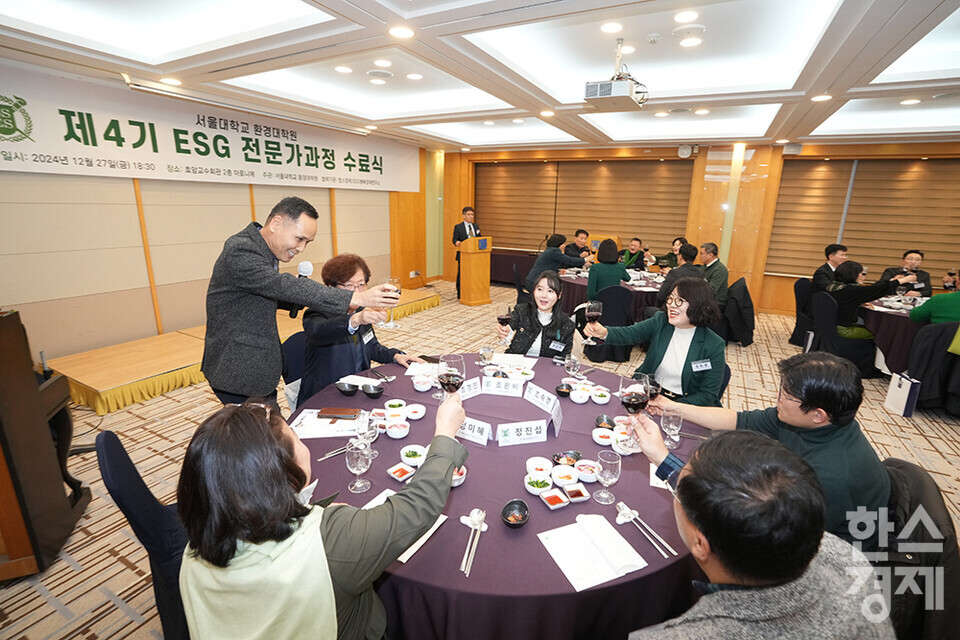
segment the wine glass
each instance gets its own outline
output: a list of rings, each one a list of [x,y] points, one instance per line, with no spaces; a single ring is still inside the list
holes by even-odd
[[[598,452],[597,457],[600,466],[600,470],[596,476],[603,488],[594,492],[593,497],[598,503],[606,505],[613,504],[615,497],[607,488],[613,484],[619,479],[621,468],[621,456],[615,452],[606,450]]]
[[[370,454],[372,459],[378,456],[378,452],[372,448],[372,444],[379,437],[379,431],[375,421],[371,419],[370,414],[371,413],[364,411],[359,419],[356,432],[358,439],[371,445]]]
[[[360,476],[370,468],[373,457],[370,453],[370,444],[364,441],[356,439],[352,439],[348,443],[345,453],[346,464],[349,471],[357,476],[348,486],[348,490],[353,493],[361,493],[367,491],[371,485],[370,481]]]
[[[497,322],[503,327],[509,326],[513,310],[512,306],[508,304],[500,304],[498,308]],[[499,341],[498,345],[506,345],[509,334]]]
[[[489,347],[481,347],[478,352],[478,359],[476,364],[481,367],[485,367],[491,363],[493,356],[494,352],[493,348]]]
[[[441,387],[445,394],[444,401],[449,394],[457,392],[463,383],[465,378],[465,370],[464,361],[462,355],[445,355],[440,358],[438,370],[438,380]]]
[[[385,284],[390,285],[396,288],[397,295],[399,296],[401,291],[401,283],[399,277],[388,276],[381,279],[381,284]],[[382,322],[377,324],[377,328],[390,329],[395,329],[400,327],[400,324],[393,320],[393,315],[394,307],[390,307],[390,311],[389,322]]]
[[[649,400],[649,377],[642,373],[638,379],[620,378],[620,400],[623,407],[629,414],[634,415],[644,410]],[[627,452],[634,453],[642,451],[640,444],[633,432],[629,438],[618,443],[618,446]]]
[[[564,358],[564,369],[568,376],[574,377],[578,377],[578,373],[580,368],[580,363],[576,356],[571,353],[566,355]]]
[[[600,301],[589,301],[585,311],[585,317],[588,323],[597,323],[600,319],[602,315],[603,306]],[[587,345],[596,345],[600,344],[604,341],[599,338],[588,337],[582,344]]]
[[[675,407],[671,407],[663,410],[661,417],[661,428],[667,436],[665,443],[666,447],[671,450],[676,449],[680,443],[680,437],[679,435],[683,420],[681,410]]]
[[[648,396],[651,401],[655,399],[660,395],[661,391],[661,385],[654,375],[652,376],[648,376],[647,386]]]
[[[903,285],[900,285],[896,287],[896,294],[898,298],[902,301],[902,300],[904,296],[907,292],[908,291],[907,287]]]

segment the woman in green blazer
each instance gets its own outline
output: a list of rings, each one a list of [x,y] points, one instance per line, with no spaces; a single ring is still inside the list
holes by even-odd
[[[635,373],[653,375],[660,383],[664,394],[680,402],[702,406],[720,406],[720,392],[725,370],[725,341],[707,327],[719,321],[720,315],[712,288],[704,280],[697,278],[680,278],[664,305],[667,312],[659,311],[653,318],[625,327],[605,327],[597,323],[587,324],[584,331],[587,335],[601,338],[612,344],[638,344],[649,340],[650,344],[645,360]]]
[[[620,281],[627,282],[631,281],[624,264],[618,262],[619,255],[616,242],[610,238],[601,242],[597,252],[597,263],[590,267],[588,279],[587,300],[595,300],[599,291],[606,287],[618,285]]]

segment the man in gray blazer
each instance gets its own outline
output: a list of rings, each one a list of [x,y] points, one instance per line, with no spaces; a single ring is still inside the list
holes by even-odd
[[[359,293],[325,286],[313,280],[278,271],[280,262],[287,263],[301,252],[316,236],[318,214],[314,207],[301,198],[289,197],[280,201],[273,209],[263,225],[253,222],[240,232],[228,238],[215,264],[208,288],[206,302],[207,320],[202,370],[215,394],[224,403],[240,403],[250,397],[264,397],[275,402],[277,386],[283,369],[283,359],[276,321],[277,303],[282,301],[324,310],[330,315],[345,314],[350,306],[373,307],[392,307],[399,300],[395,288],[384,284]]]

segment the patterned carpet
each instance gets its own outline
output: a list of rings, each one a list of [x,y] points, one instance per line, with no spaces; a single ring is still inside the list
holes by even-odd
[[[58,558],[44,574],[8,582],[0,587],[0,637],[18,640],[136,638],[161,638],[160,623],[155,608],[147,555],[102,486],[94,452],[69,459],[71,471],[92,489],[93,500]],[[220,405],[206,384],[198,384],[99,418],[86,410],[75,410],[76,444],[92,442],[99,430],[112,430],[117,433],[152,490],[162,502],[173,502],[184,448],[197,425]],[[960,526],[960,422],[940,412],[922,412],[909,419],[891,415],[882,407],[887,380],[865,380],[866,399],[857,417],[881,458],[895,456],[916,462],[932,473],[941,488],[956,523]],[[490,307],[465,307],[457,304],[452,283],[441,282],[432,287],[442,296],[443,304],[403,319],[399,330],[378,332],[383,343],[412,353],[472,352],[495,343],[495,326]],[[733,373],[724,401],[725,406],[740,410],[773,406],[778,391],[777,361],[799,351],[787,342],[794,321],[786,316],[760,315],[753,345],[749,347],[727,346],[726,356]],[[643,354],[635,348],[632,362],[602,368],[626,375],[642,361]],[[512,288],[495,287],[492,292],[494,302],[509,302],[516,296]]]

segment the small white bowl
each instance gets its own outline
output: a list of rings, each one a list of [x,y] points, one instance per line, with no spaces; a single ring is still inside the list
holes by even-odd
[[[561,508],[571,503],[565,492],[558,488],[554,488],[554,489],[541,493],[540,497],[550,510],[555,510]]]
[[[414,444],[402,447],[400,451],[400,456],[402,461],[407,464],[414,467],[419,467],[425,459],[427,454],[427,449],[421,445]]]
[[[591,496],[589,492],[581,482],[570,484],[563,487],[564,491],[571,502],[574,503],[581,502],[589,500]]]
[[[609,403],[611,395],[609,389],[602,387],[595,387],[592,392],[591,395],[592,400],[597,404],[602,405]]]
[[[579,474],[573,466],[565,465],[556,465],[551,472],[551,476],[555,484],[561,486],[574,483],[579,480]]]
[[[553,461],[545,457],[536,456],[526,459],[525,467],[528,474],[544,474],[549,475],[554,465]]]
[[[433,386],[433,379],[427,376],[414,376],[412,380],[415,390],[419,392],[425,392],[430,390]]]
[[[451,487],[457,487],[463,484],[465,480],[467,473],[467,468],[464,466],[454,469],[451,482]]]
[[[574,403],[579,404],[585,404],[589,400],[591,396],[590,392],[579,389],[575,389],[570,393],[570,398]]]
[[[597,462],[590,460],[580,460],[574,465],[579,474],[579,481],[585,483],[591,483],[596,481],[596,475],[599,471],[599,465]]]
[[[483,368],[483,375],[486,377],[492,377],[497,371],[501,371],[499,367],[495,365],[489,365]]]
[[[385,421],[389,423],[394,423],[401,422],[405,420],[407,416],[406,407],[402,409],[387,411]]]
[[[370,418],[378,420],[386,420],[386,410],[382,409],[374,409],[370,411]]]
[[[406,415],[409,420],[419,420],[424,417],[426,410],[425,406],[420,404],[410,404],[405,407]]]
[[[533,380],[535,376],[535,372],[531,369],[522,369],[517,374],[519,378],[525,380],[523,381],[528,381]]]
[[[632,455],[633,452],[622,448],[619,444],[619,442],[615,442],[611,447],[613,451],[614,451],[623,457]]]
[[[631,422],[630,416],[625,415],[614,416],[614,421],[615,425],[629,426]]]
[[[551,489],[553,485],[552,480],[549,475],[533,474],[527,474],[524,478],[524,486],[527,491],[533,495],[538,495]],[[543,487],[533,487],[530,483],[534,481],[538,481],[547,485]]]
[[[393,398],[385,401],[384,404],[385,409],[389,412],[389,411],[396,410],[404,408],[407,404],[405,400]]]
[[[389,437],[395,439],[401,439],[407,436],[410,430],[410,424],[404,421],[389,423],[387,426],[386,432]]]
[[[593,429],[591,433],[592,438],[595,443],[602,446],[610,446],[614,443],[615,435],[612,430],[605,428],[599,427]]]
[[[564,383],[568,384],[575,389],[579,387],[582,382],[580,379],[573,377],[563,377],[560,383]]]

